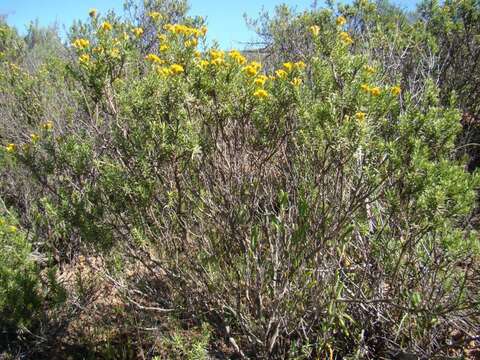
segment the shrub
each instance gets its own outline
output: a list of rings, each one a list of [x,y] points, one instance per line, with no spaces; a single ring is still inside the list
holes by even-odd
[[[31,252],[30,245],[14,217],[7,213],[3,209],[0,215],[0,319],[1,317],[0,326],[2,332],[9,332],[21,326],[29,326],[32,315],[37,311],[40,305],[40,298],[38,292],[39,282],[38,273],[34,262],[31,257]]]
[[[367,53],[355,52],[356,38],[337,17],[324,12],[330,26],[318,28],[312,22],[304,30],[313,53],[307,59],[291,58],[269,72],[237,51],[226,52],[204,46],[205,29],[190,21],[154,27],[159,44],[147,55],[139,27],[112,16],[92,18],[72,40],[72,61],[65,62],[67,80],[78,89],[76,120],[62,125],[38,119],[37,137],[4,149],[36,179],[45,192],[35,203],[61,240],[68,242],[73,236],[114,260],[117,272],[109,278],[139,310],[152,309],[160,312],[173,311],[207,321],[239,355],[261,358],[313,358],[327,355],[331,358],[378,358],[404,349],[428,358],[447,353],[451,328],[474,334],[479,332],[478,274],[479,236],[471,227],[470,218],[480,178],[467,172],[454,155],[456,137],[461,129],[455,103],[441,104],[436,84],[427,75],[422,92],[413,92],[379,63],[374,66]]]

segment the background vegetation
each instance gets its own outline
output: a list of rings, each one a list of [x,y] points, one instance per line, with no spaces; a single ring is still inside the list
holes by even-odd
[[[361,1],[296,13],[285,6],[247,21],[261,40],[246,52],[206,45],[207,28],[203,19],[187,16],[187,3],[179,0],[149,0],[142,3],[126,1],[124,15],[91,13],[72,25],[66,42],[61,40],[54,28],[43,28],[34,23],[23,37],[1,20],[0,31],[0,359],[46,358],[99,359],[394,359],[472,359],[480,357],[480,253],[478,212],[480,112],[480,3],[475,0],[422,2],[410,13],[385,2]]]

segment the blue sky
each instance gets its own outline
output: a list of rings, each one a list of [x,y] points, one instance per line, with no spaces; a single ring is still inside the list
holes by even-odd
[[[254,39],[254,35],[245,24],[243,14],[247,13],[250,17],[255,17],[263,7],[268,10],[273,10],[276,5],[283,2],[301,11],[311,7],[312,0],[225,0],[221,1],[215,0],[190,0],[189,3],[191,7],[190,14],[204,16],[207,20],[209,31],[208,36],[210,40],[218,40],[221,46],[225,48],[237,47],[241,49],[242,45],[238,42],[246,42]],[[41,25],[47,25],[56,22],[63,33],[64,26],[68,27],[74,19],[86,19],[89,8],[95,8],[102,13],[114,8],[119,14],[123,8],[123,0],[0,0],[0,14],[8,14],[7,22],[16,27],[23,34],[26,26],[32,20],[38,19]],[[395,1],[405,7],[410,6],[415,2],[411,0],[402,1]]]

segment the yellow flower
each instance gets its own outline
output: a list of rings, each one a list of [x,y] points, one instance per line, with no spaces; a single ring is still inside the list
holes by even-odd
[[[379,87],[372,87],[374,88],[370,88],[370,94],[373,96],[379,96],[381,92],[381,91]]]
[[[144,32],[142,28],[138,27],[136,28],[134,28],[131,30],[134,35],[138,38],[142,36],[143,32]]]
[[[291,81],[292,85],[297,86],[301,85],[302,83],[302,79],[298,77],[296,77]]]
[[[36,143],[39,139],[39,135],[35,133],[31,133],[33,134],[30,134],[30,138],[33,143]]]
[[[10,143],[6,145],[5,148],[8,153],[12,153],[15,152],[16,148],[16,144],[12,143]]]
[[[199,64],[199,66],[201,69],[205,69],[210,64],[209,61],[205,60],[201,60]]]
[[[158,34],[157,37],[159,41],[163,43],[163,42],[167,41],[167,36],[164,34]]]
[[[268,96],[268,92],[263,89],[257,89],[253,94],[254,97],[261,99],[267,98]]]
[[[53,123],[52,121],[48,121],[42,124],[42,128],[46,130],[51,130],[53,127]]]
[[[294,62],[294,66],[298,69],[301,70],[305,69],[306,65],[303,61],[299,61],[295,63]]]
[[[363,69],[365,69],[363,70],[369,74],[373,74],[375,71],[375,70],[372,66],[366,65],[364,65]]]
[[[93,8],[89,10],[89,15],[90,17],[95,18],[97,15],[97,10],[94,8]]]
[[[163,64],[164,62],[163,60],[159,58],[156,54],[149,54],[145,56],[145,59],[150,62],[158,64]]]
[[[202,36],[206,36],[206,34],[208,30],[206,26],[202,26],[200,29],[200,31],[202,35]]]
[[[285,78],[287,76],[287,72],[285,70],[281,69],[277,70],[276,69],[275,73],[278,78]]]
[[[88,47],[89,45],[89,40],[80,38],[78,39],[76,39],[72,44],[75,48],[80,49],[84,49]]]
[[[79,57],[79,62],[84,65],[88,65],[90,60],[90,56],[88,54],[84,54]]]
[[[161,46],[160,44],[159,51],[164,52],[168,50],[169,48],[170,47],[166,44],[162,44]]]
[[[261,75],[254,79],[254,84],[258,86],[263,87],[265,83],[268,79],[268,77],[264,75]]]
[[[104,31],[109,31],[113,28],[112,27],[111,23],[107,22],[103,22],[101,25],[101,29]]]
[[[222,51],[213,49],[211,50],[210,51],[210,56],[212,60],[221,58],[222,60],[224,57],[225,53]]]
[[[350,36],[347,32],[340,32],[340,34],[339,35],[342,42],[348,45],[351,45],[353,42],[352,38]]]
[[[391,93],[396,96],[400,95],[401,91],[401,87],[399,86],[393,86],[391,89]]]
[[[355,118],[361,122],[363,122],[364,121],[366,117],[366,113],[364,112],[358,112],[355,114]]]
[[[194,39],[186,40],[184,43],[185,47],[196,47],[198,44],[198,40],[196,38],[192,38]]]
[[[313,36],[315,36],[315,37],[319,35],[320,31],[320,27],[317,25],[313,25],[312,27],[311,25],[309,29]]]
[[[370,86],[367,84],[362,84],[361,87],[361,89],[365,92],[369,93],[370,91]]]
[[[9,225],[11,226],[8,226],[8,232],[12,233],[16,233],[17,231],[17,227],[13,225]]]
[[[184,67],[182,65],[176,64],[172,64],[170,67],[171,72],[174,74],[179,74],[184,72]]]
[[[346,24],[346,18],[344,16],[340,16],[336,19],[336,23],[338,26],[342,26]]]
[[[159,12],[153,11],[151,12],[149,12],[148,15],[152,20],[156,21],[161,18],[161,14]]]
[[[248,65],[243,68],[243,69],[247,74],[248,75],[253,77],[254,76],[258,73],[261,67],[261,64],[257,62],[253,61]]]
[[[165,67],[157,67],[156,70],[158,75],[164,76],[168,76],[172,74],[172,72],[169,68]]]
[[[194,53],[194,57],[196,58],[200,58],[201,56],[201,52],[197,50],[195,50]]]
[[[211,59],[211,64],[217,66],[221,66],[219,65],[225,64],[225,60],[222,58],[216,58],[212,60]]]
[[[246,58],[237,50],[231,50],[228,55],[233,59],[234,59],[237,64],[242,65],[246,63]]]
[[[101,47],[96,47],[91,50],[95,53],[103,53],[104,49]]]
[[[288,72],[292,71],[292,70],[294,66],[295,65],[291,62],[287,62],[283,64],[283,66],[286,70]]]

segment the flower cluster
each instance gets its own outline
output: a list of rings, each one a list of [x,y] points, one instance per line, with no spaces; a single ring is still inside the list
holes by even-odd
[[[256,76],[261,68],[261,64],[255,61],[252,61],[252,62],[243,68],[243,70],[247,75],[252,77]]]
[[[152,11],[148,13],[148,15],[153,21],[157,21],[162,17],[160,13],[155,11]]]
[[[392,94],[396,96],[400,95],[401,91],[401,87],[399,86],[393,86],[390,90]]]
[[[163,26],[165,30],[173,34],[182,35],[186,37],[188,37],[192,36],[196,38],[203,37],[206,35],[207,30],[206,26],[199,29],[186,26],[187,25],[179,24],[167,24]]]
[[[367,84],[363,84],[362,83],[361,88],[364,92],[368,93],[373,96],[379,96],[381,93],[381,91],[379,87],[371,87]]]
[[[310,26],[309,30],[312,35],[316,37],[317,36],[319,35],[320,31],[320,27],[317,25],[314,25]]]
[[[353,40],[347,32],[341,31],[339,34],[340,39],[344,44],[349,45],[353,44]]]
[[[77,39],[71,44],[77,49],[81,49],[80,50],[86,49],[89,45],[89,40],[81,38]]]
[[[235,50],[231,50],[228,54],[236,63],[240,65],[244,65],[246,63],[246,59],[239,51],[234,49]]]
[[[138,38],[142,36],[144,31],[142,28],[138,27],[136,27],[131,30],[134,35]]]
[[[343,16],[339,16],[336,20],[336,24],[339,26],[341,26],[345,25],[347,21],[345,17]]]

